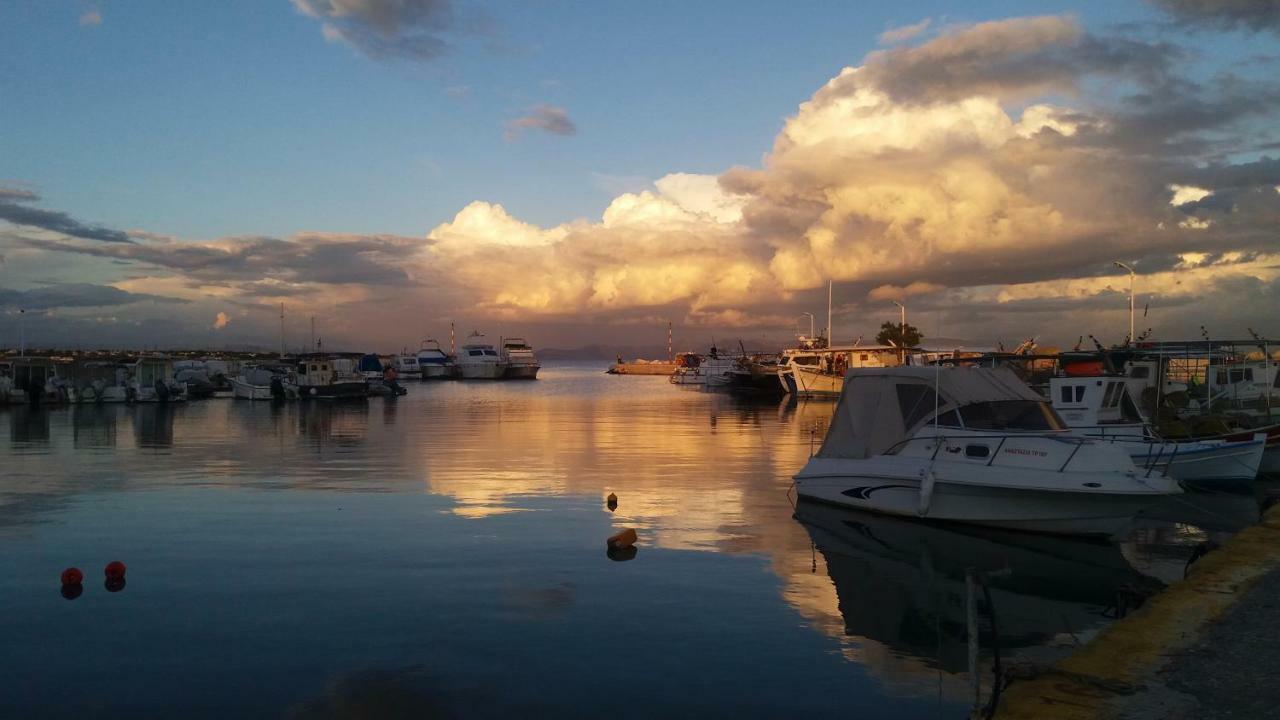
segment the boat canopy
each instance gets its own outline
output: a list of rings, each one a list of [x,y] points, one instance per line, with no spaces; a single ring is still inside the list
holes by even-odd
[[[987,430],[1053,430],[1062,427],[1044,399],[1007,368],[960,368],[940,370],[934,368],[904,366],[885,368],[860,368],[851,370],[845,379],[839,403],[818,456],[829,458],[866,458],[883,453],[934,419],[935,404],[940,419],[950,416],[951,420],[942,424],[957,425],[964,416],[965,427]],[[935,399],[935,382],[940,390]],[[964,413],[965,406],[976,412]]]
[[[381,373],[384,368],[378,355],[370,353],[365,355],[360,358],[358,369],[361,372],[372,372]]]

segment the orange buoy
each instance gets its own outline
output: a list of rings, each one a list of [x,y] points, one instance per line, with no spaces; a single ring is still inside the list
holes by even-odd
[[[636,543],[638,538],[634,529],[628,528],[612,536],[607,539],[607,547],[614,549],[627,548],[632,546]]]
[[[70,567],[63,570],[60,577],[62,586],[78,585],[82,583],[84,577],[82,571],[75,567]]]
[[[609,510],[612,511],[616,510],[618,503],[618,499],[615,493],[611,493],[607,496],[606,503]]]
[[[120,579],[124,578],[126,571],[126,567],[123,562],[116,560],[108,563],[105,568],[105,576],[110,579]]]

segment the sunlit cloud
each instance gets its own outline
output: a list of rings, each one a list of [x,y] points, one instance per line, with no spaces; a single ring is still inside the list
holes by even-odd
[[[212,325],[212,329],[219,330],[225,328],[231,321],[229,316],[223,311],[218,312]]]
[[[925,18],[917,23],[891,28],[881,33],[878,37],[879,43],[883,45],[892,45],[914,39],[924,33],[930,26],[932,22],[932,18]]]

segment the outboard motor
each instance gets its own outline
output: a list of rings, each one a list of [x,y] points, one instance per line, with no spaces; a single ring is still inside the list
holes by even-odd
[[[282,381],[279,376],[273,376],[270,383],[270,393],[274,402],[283,402],[286,398],[286,392]]]

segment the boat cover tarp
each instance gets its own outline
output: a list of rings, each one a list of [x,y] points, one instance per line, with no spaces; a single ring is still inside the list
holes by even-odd
[[[379,356],[375,354],[366,354],[360,358],[359,364],[358,368],[360,372],[370,372],[381,373],[384,369]]]
[[[936,403],[938,414],[974,403],[1013,400],[1028,400],[1043,403],[1045,398],[1036,393],[1007,368],[943,368],[903,367],[853,369],[847,374],[837,408],[818,456],[829,458],[865,458],[880,454],[907,437],[920,426],[933,420],[935,401],[933,390],[936,382],[940,390]]]

